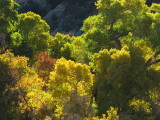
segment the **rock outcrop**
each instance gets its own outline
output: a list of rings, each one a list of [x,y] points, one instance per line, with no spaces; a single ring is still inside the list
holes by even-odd
[[[53,35],[58,32],[67,33],[74,35],[80,35],[82,32],[80,29],[83,23],[83,20],[87,18],[90,15],[92,15],[96,13],[96,10],[94,4],[95,1],[93,0],[92,1],[86,0],[86,1],[83,5],[73,4],[67,2],[63,2],[58,5],[57,6],[57,7],[50,11],[48,13],[44,18],[51,27],[51,32]]]

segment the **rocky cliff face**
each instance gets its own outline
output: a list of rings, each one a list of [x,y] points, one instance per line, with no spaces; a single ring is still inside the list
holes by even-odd
[[[32,11],[36,13],[41,15],[43,19],[47,21],[47,22],[51,27],[51,34],[54,35],[58,32],[64,33],[68,33],[74,35],[80,35],[82,32],[80,29],[83,23],[83,20],[87,18],[90,15],[96,14],[96,10],[97,11],[94,4],[96,0],[84,0],[80,2],[76,2],[79,0],[16,0],[14,1],[18,2],[21,6],[19,10],[19,13],[24,13],[28,11]]]
[[[97,0],[14,0],[17,2],[21,5],[19,12],[22,13],[29,11],[31,11],[41,15],[43,19],[47,21],[47,22],[51,27],[51,34],[54,35],[58,32],[64,33],[68,33],[74,35],[78,35],[82,34],[82,30],[81,32],[80,29],[83,23],[83,20],[87,18],[90,15],[96,14],[97,12],[97,11],[94,4]],[[147,0],[147,4],[151,6],[152,2],[159,2],[159,0]]]
[[[67,2],[63,2],[58,5],[54,9],[49,11],[44,18],[49,24],[51,26],[52,34],[55,34],[57,32],[69,33],[73,35],[80,35],[82,32],[79,30],[83,23],[83,20],[87,18],[90,15],[96,14],[96,10],[94,4],[95,1],[93,0],[86,0],[86,2],[82,5],[76,4],[72,4]]]
[[[21,5],[20,9],[19,10],[20,13],[24,13],[28,11],[32,11],[36,13],[41,15],[42,16],[46,14],[48,9],[49,11],[51,8],[51,4],[50,6],[49,0],[14,0]]]

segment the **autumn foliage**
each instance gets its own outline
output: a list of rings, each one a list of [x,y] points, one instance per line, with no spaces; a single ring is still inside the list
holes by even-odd
[[[35,62],[36,68],[41,78],[42,77],[44,79],[49,76],[49,73],[54,70],[56,61],[57,60],[50,57],[49,56],[48,52],[43,52],[39,53],[38,55],[36,55],[35,59],[36,57],[37,61],[36,64]]]
[[[0,120],[120,120],[160,120],[160,114],[160,63],[160,4],[153,3],[151,6],[147,6],[144,0],[98,0],[95,4],[98,10],[98,14],[89,17],[85,20],[82,29],[85,32],[79,36],[74,36],[58,33],[53,37],[50,33],[50,26],[38,15],[32,12],[17,14],[18,4],[12,0],[0,0],[0,87]]]

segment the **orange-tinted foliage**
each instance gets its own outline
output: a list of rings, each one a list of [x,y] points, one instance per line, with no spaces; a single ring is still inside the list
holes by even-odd
[[[47,77],[48,78],[50,72],[54,70],[54,66],[56,62],[56,59],[54,59],[50,57],[49,56],[48,52],[43,52],[39,53],[36,57],[37,61],[38,60],[35,65],[36,65],[36,67],[40,77],[42,77],[44,79]]]

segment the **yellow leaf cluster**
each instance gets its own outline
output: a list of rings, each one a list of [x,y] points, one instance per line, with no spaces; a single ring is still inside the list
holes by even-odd
[[[90,72],[90,67],[86,65],[83,65],[79,63],[75,63],[74,61],[69,60],[67,61],[66,59],[62,58],[56,61],[55,69],[52,73],[51,71],[49,83],[48,85],[50,89],[51,89],[55,96],[60,96],[62,95],[69,96],[73,93],[75,92],[81,95],[91,95],[91,91],[94,81],[94,77]]]

